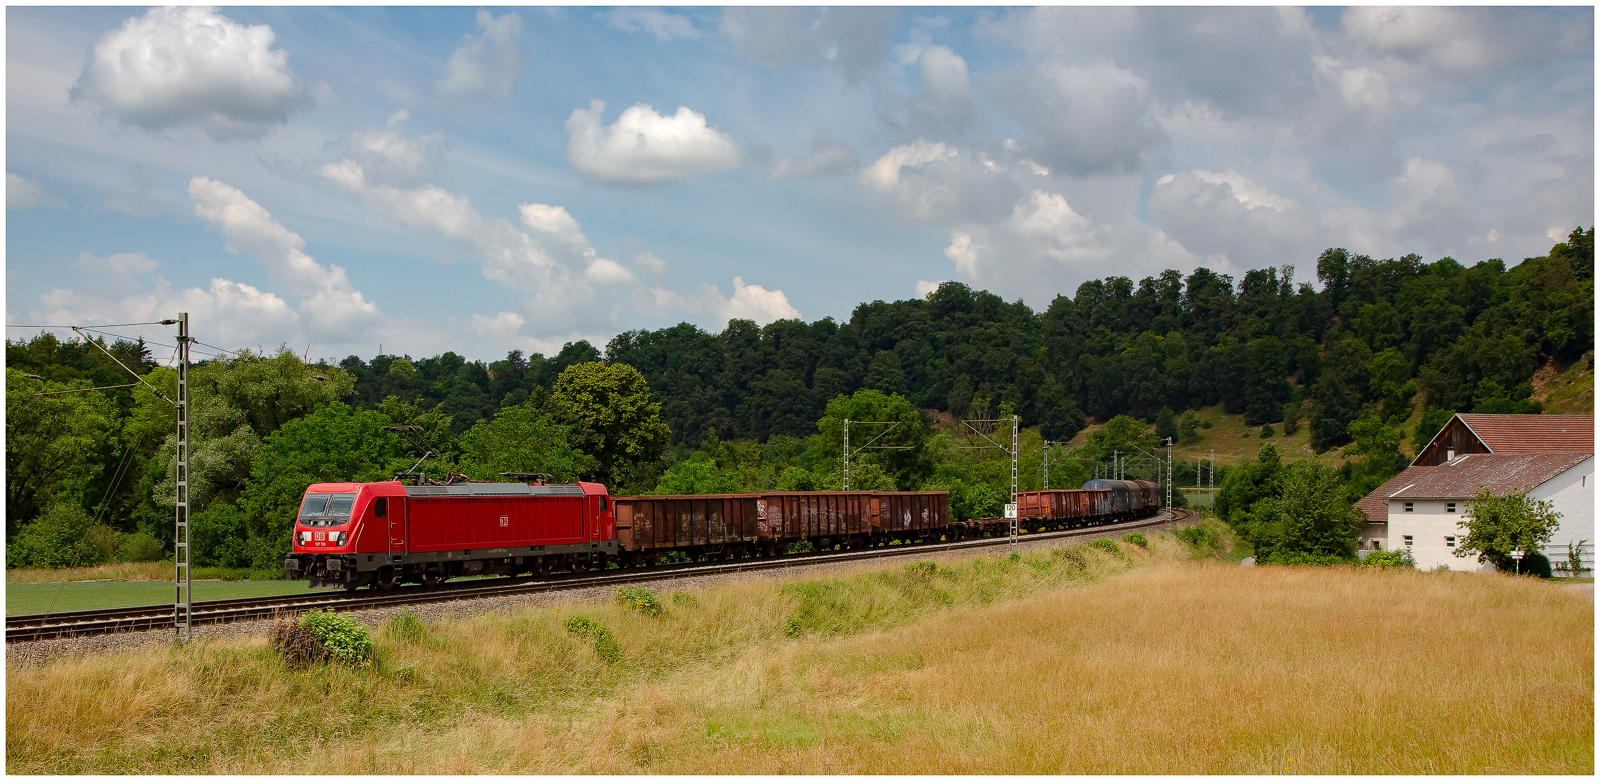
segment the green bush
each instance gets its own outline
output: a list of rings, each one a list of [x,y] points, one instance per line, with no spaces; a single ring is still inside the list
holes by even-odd
[[[79,566],[91,566],[116,560],[121,548],[124,535],[112,527],[98,524],[89,527],[85,532],[79,544]]]
[[[243,512],[233,505],[219,502],[204,510],[193,514],[191,518],[191,538],[195,564],[203,566],[215,566],[231,568],[247,568],[252,566],[248,520]]]
[[[1216,535],[1209,527],[1202,525],[1197,525],[1177,529],[1173,531],[1175,537],[1193,547],[1200,547],[1204,546],[1216,548],[1219,541]]]
[[[613,663],[621,661],[622,656],[611,629],[585,616],[575,615],[567,618],[563,627],[570,634],[590,638],[597,655],[608,662]]]
[[[350,617],[325,610],[313,610],[303,615],[298,623],[315,633],[332,659],[352,667],[362,666],[370,660],[374,647],[365,627]]]
[[[168,555],[166,547],[158,540],[150,534],[143,532],[139,532],[123,536],[117,556],[117,560],[125,562],[147,562],[160,561]]]
[[[905,566],[905,571],[924,579],[930,578],[938,572],[938,566],[933,560],[919,560]]]
[[[389,620],[385,627],[385,634],[389,637],[400,641],[411,642],[419,641],[426,637],[427,631],[419,616],[407,606],[400,613]]]
[[[1141,532],[1131,532],[1121,537],[1124,541],[1142,548],[1148,548],[1148,540]]]
[[[1415,569],[1415,562],[1409,550],[1404,547],[1397,550],[1383,551],[1373,551],[1361,559],[1362,566],[1373,567],[1384,569],[1394,568]]]
[[[1290,551],[1276,550],[1258,557],[1257,563],[1264,565],[1301,566],[1331,566],[1341,564],[1351,563],[1351,560],[1334,554],[1318,554],[1299,551]]]
[[[37,519],[25,525],[8,541],[7,566],[64,567],[97,565],[114,559],[121,545],[121,534],[112,528],[96,524],[83,508],[72,502],[55,502]]]
[[[1097,549],[1123,559],[1125,555],[1115,541],[1108,538],[1100,538],[1089,543],[1090,547]]]
[[[651,616],[659,616],[663,611],[663,606],[656,594],[642,587],[630,586],[622,586],[616,588],[613,593],[614,601],[625,610],[635,610],[643,614]]]

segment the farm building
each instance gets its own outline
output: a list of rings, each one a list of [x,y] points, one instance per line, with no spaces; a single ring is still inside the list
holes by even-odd
[[[1561,519],[1559,529],[1541,552],[1556,566],[1568,560],[1568,545],[1581,543],[1584,567],[1594,566],[1593,416],[1458,414],[1420,451],[1411,466],[1357,503],[1368,517],[1360,543],[1365,550],[1409,548],[1419,568],[1474,571],[1491,566],[1454,553],[1464,532],[1459,526],[1472,496],[1482,487],[1497,495],[1525,492],[1537,500],[1550,501]]]

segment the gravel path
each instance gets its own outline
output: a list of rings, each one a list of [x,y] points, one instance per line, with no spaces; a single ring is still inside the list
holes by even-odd
[[[749,579],[788,579],[800,576],[816,577],[879,567],[909,558],[959,559],[998,552],[1009,554],[1009,547],[996,546],[935,553],[912,547],[903,554],[864,561],[821,562],[784,568],[713,575],[691,576],[650,584],[652,591],[702,589]],[[106,635],[11,643],[6,646],[6,666],[43,664],[53,659],[175,643],[171,630],[153,630]],[[564,591],[473,599],[418,605],[410,608],[424,621],[440,621],[493,613],[505,613],[540,606],[603,602],[611,598],[611,586]],[[265,634],[269,619],[223,624],[200,625],[193,628],[194,639],[204,641]],[[1074,538],[1033,540],[1024,537],[1016,546],[1017,551],[1047,548],[1107,537],[1118,538],[1127,530],[1105,530]],[[375,630],[404,608],[398,606],[351,611],[350,615]],[[1173,526],[1171,522],[1137,529],[1146,535],[1162,532]]]

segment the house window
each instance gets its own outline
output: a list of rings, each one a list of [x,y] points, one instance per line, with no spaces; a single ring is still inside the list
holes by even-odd
[[[1375,538],[1372,542],[1372,546],[1373,550],[1381,550],[1381,541]]]
[[[1413,535],[1403,535],[1403,542],[1406,547],[1411,547],[1413,543]]]
[[[1456,537],[1452,536],[1446,536],[1445,540],[1447,547],[1454,548],[1456,544]]]
[[[1456,502],[1448,502],[1446,508],[1447,513],[1456,513]]]
[[[1409,502],[1405,502],[1403,506],[1404,512],[1413,512],[1413,503]]]

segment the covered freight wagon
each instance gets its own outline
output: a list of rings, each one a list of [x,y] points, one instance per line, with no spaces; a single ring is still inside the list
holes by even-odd
[[[1106,514],[1118,518],[1129,518],[1152,514],[1161,507],[1156,484],[1149,481],[1134,480],[1094,479],[1084,484],[1083,489],[1095,489],[1108,490],[1110,494]]]

